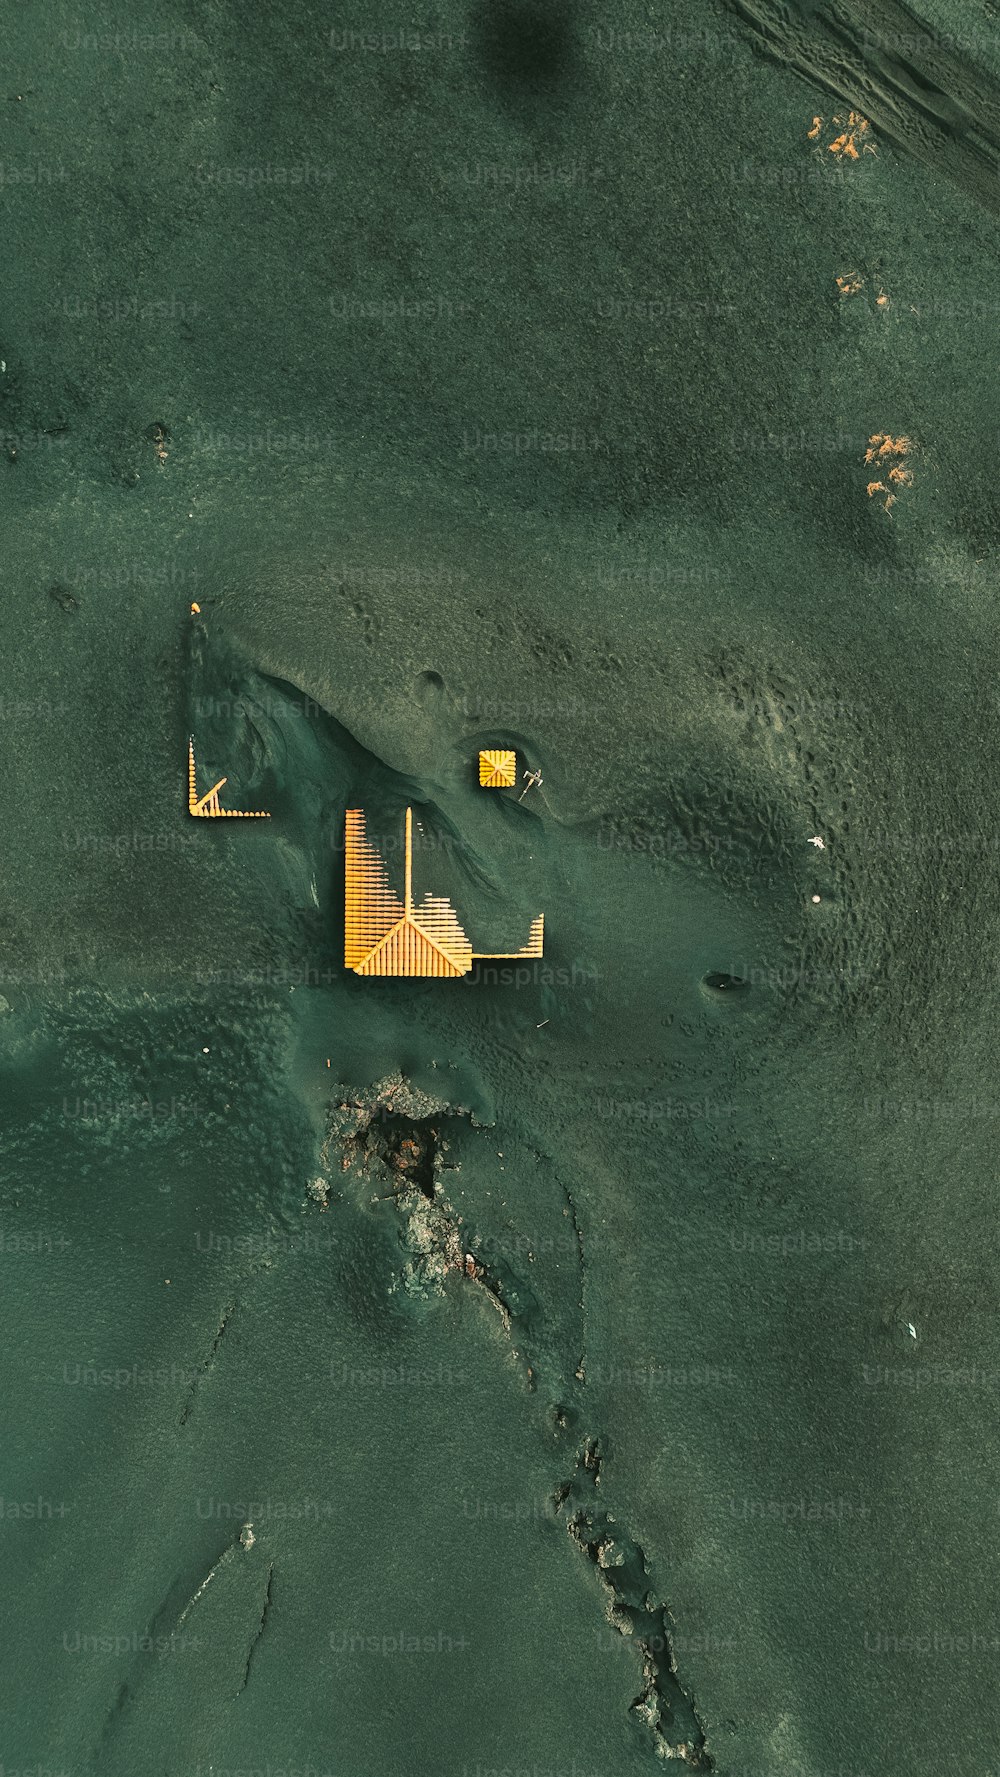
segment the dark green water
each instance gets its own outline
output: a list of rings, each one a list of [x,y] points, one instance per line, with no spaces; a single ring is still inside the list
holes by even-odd
[[[8,21],[0,112],[8,269],[0,331],[5,623],[0,931],[0,1276],[6,1377],[1,1471],[3,1771],[326,1774],[330,1777],[631,1777],[679,1752],[726,1777],[981,1777],[998,1768],[996,1008],[996,30],[992,4],[881,8],[712,0],[696,18],[505,1],[486,10],[204,5],[76,10],[33,0]],[[365,982],[343,972],[343,810],[363,805],[395,871],[405,806],[419,819],[415,886],[452,897],[478,949],[515,949],[544,909],[545,961],[510,977]],[[188,733],[196,733],[201,789],[227,772],[226,804],[271,809],[270,822],[190,822],[184,808]],[[476,787],[476,750],[511,744],[545,776],[521,806]],[[865,494],[872,434],[908,437],[913,478],[889,512]],[[839,164],[824,145],[850,105],[870,115],[878,154]]]

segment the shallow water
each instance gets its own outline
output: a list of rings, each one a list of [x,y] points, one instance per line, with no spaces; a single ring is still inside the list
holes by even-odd
[[[904,90],[901,8],[879,25],[896,45],[858,46],[851,8],[711,4],[691,27],[529,5],[411,20],[381,4],[354,21],[302,1],[250,21],[235,6],[25,11],[10,26],[3,155],[11,280],[0,339],[6,606],[0,1230],[6,1389],[4,1769],[426,1773],[642,1773],[683,1741],[724,1777],[982,1773],[997,1757],[995,1598],[995,897],[989,787],[996,767],[992,12],[922,7],[905,54],[925,79],[916,110]],[[404,808],[417,816],[416,888],[451,896],[477,949],[515,949],[544,910],[544,961],[449,982],[363,981],[343,972],[343,810],[359,805],[397,873]],[[877,154],[843,166],[806,140],[814,116],[832,119],[831,56],[848,105],[869,81]],[[912,438],[913,480],[889,512],[866,494],[865,444],[883,431]],[[269,809],[270,822],[189,822],[184,752],[195,733],[201,789],[227,773],[226,806]],[[477,788],[476,750],[510,744],[545,777],[522,803]],[[438,1195],[400,1183],[400,1141],[416,1140]]]

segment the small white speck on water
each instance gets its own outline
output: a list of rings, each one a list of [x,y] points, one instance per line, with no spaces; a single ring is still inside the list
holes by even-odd
[[[202,1050],[202,1054],[207,1054],[211,1052],[208,1046],[204,1046]]]
[[[917,1332],[913,1322],[907,1322],[907,1331],[910,1337],[915,1340],[917,1337]]]

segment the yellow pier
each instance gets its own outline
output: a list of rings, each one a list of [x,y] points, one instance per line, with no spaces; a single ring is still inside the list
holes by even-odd
[[[345,871],[345,966],[364,976],[459,977],[468,973],[474,960],[481,957],[512,959],[543,956],[544,915],[537,916],[531,923],[529,943],[515,953],[475,953],[448,899],[427,894],[415,908],[412,897],[412,810],[407,807],[405,821],[405,889],[402,903],[392,890],[383,858],[367,838],[364,811],[350,808],[346,814]]]
[[[199,798],[197,793],[194,745],[192,736],[189,740],[188,766],[189,786],[188,811],[192,817],[207,818],[270,818],[269,811],[236,811],[222,808],[219,801],[219,792],[227,780],[225,776],[216,783],[209,792]]]

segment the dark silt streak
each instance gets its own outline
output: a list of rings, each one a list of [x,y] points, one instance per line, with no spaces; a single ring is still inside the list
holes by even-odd
[[[268,1567],[264,1597],[259,1621],[252,1636],[248,1650],[242,1679],[237,1695],[241,1694],[246,1689],[257,1648],[265,1629],[272,1602],[274,1563],[272,1559]]]
[[[180,1417],[180,1425],[186,1424],[195,1402],[198,1386],[203,1376],[211,1367],[231,1317],[235,1309],[235,1301],[227,1306],[221,1317],[219,1325],[208,1352],[197,1375],[192,1381],[188,1396]]]
[[[964,191],[991,214],[1000,214],[1000,99],[995,86],[981,70],[950,47],[895,0],[874,8],[862,0],[831,0],[807,11],[769,0],[727,0],[771,55],[865,114],[880,135],[935,169],[943,171]]]

